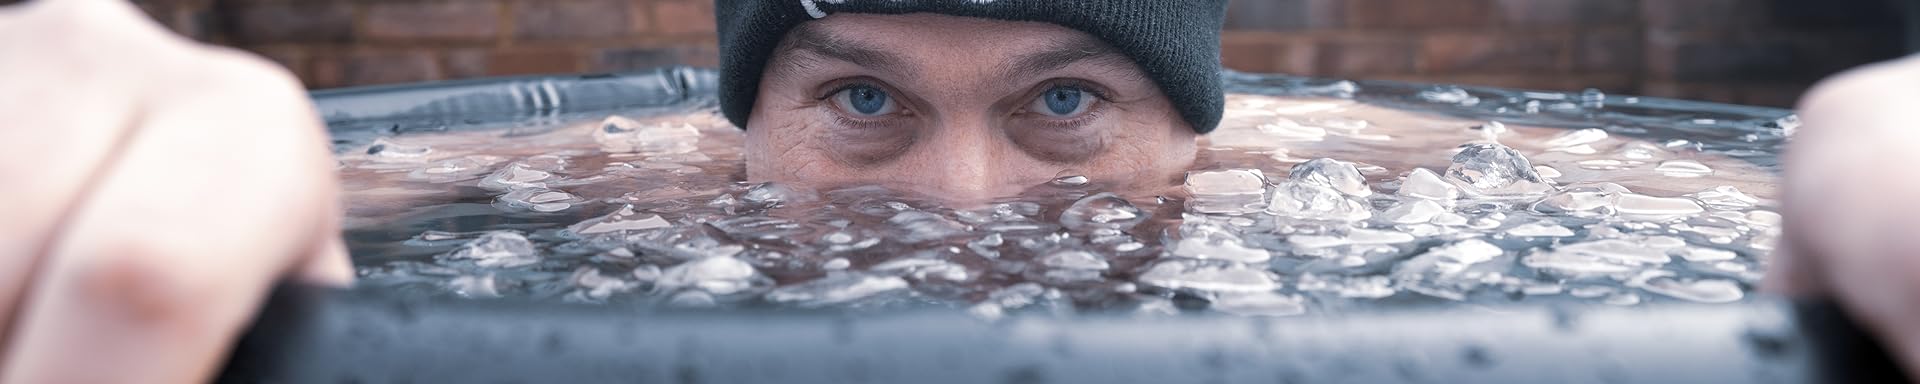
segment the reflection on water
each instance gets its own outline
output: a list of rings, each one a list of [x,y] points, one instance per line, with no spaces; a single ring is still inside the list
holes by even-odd
[[[987,202],[948,203],[898,188],[759,184],[744,182],[740,132],[710,111],[608,117],[529,134],[474,131],[389,137],[345,150],[340,165],[349,200],[348,236],[362,283],[423,295],[500,297],[692,307],[758,305],[871,309],[910,306],[951,306],[988,319],[1019,312],[1123,311],[1150,314],[1205,311],[1274,316],[1388,306],[1546,301],[1631,305],[1655,301],[1728,302],[1741,300],[1762,274],[1781,220],[1774,206],[1777,149],[1796,124],[1785,111],[1635,100],[1598,94],[1518,93],[1471,89],[1230,75],[1234,89],[1222,128],[1204,138],[1202,154],[1186,177],[1153,190],[1111,190],[1116,181],[1065,175],[1015,196]]]

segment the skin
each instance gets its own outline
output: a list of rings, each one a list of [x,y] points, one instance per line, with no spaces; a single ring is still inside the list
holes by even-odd
[[[1171,185],[1195,158],[1197,135],[1173,108],[1171,103],[1132,61],[1087,34],[1051,24],[1000,21],[936,15],[876,15],[842,14],[809,23],[787,37],[769,65],[746,130],[747,171],[749,179],[824,185],[881,181],[959,201],[1001,196],[1066,175],[1081,175],[1124,188],[1153,188]],[[850,106],[848,86],[882,90],[894,107],[870,115]],[[1057,87],[1081,90],[1085,111],[1055,115],[1042,98]]]
[[[67,0],[0,7],[0,85],[0,181],[0,201],[10,202],[7,220],[0,220],[0,383],[204,382],[269,287],[280,278],[344,285],[352,273],[338,237],[337,184],[320,121],[294,79],[263,60],[174,38],[125,2]],[[1081,61],[1059,68],[1000,74],[1006,58],[1042,51],[1074,33],[1041,25],[922,16],[835,16],[814,24],[898,56],[890,72],[847,60],[785,56],[763,88],[748,135],[750,176],[757,179],[832,182],[885,179],[961,195],[988,195],[998,189],[1031,185],[1068,170],[1108,181],[1179,172],[1193,157],[1193,135],[1160,95],[1128,65]],[[1910,107],[1920,94],[1920,59],[1909,59],[1854,71],[1822,84],[1801,105],[1805,126],[1787,156],[1786,239],[1765,287],[1780,293],[1836,297],[1892,346],[1909,368],[1920,363],[1920,278],[1920,243],[1904,232],[1918,208],[1904,202],[1920,193],[1920,180],[1888,171],[1889,165],[1920,164]],[[1043,81],[1071,77],[1110,88],[1111,105],[1074,135],[1099,144],[1067,142],[1022,112]],[[836,79],[867,76],[905,99],[909,115],[877,133],[843,124],[815,92]]]
[[[125,1],[36,1],[0,9],[0,109],[7,117],[0,125],[0,180],[7,180],[0,197],[10,205],[0,230],[0,383],[185,383],[206,381],[272,284],[281,277],[344,285],[353,273],[338,237],[337,185],[324,131],[296,79],[266,61],[232,51],[198,45],[168,33]]]

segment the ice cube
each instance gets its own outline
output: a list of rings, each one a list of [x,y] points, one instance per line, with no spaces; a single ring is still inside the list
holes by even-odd
[[[1122,198],[1112,193],[1100,193],[1080,199],[1061,212],[1060,221],[1063,226],[1076,230],[1089,230],[1101,228],[1128,229],[1147,219],[1151,214]]]
[[[1291,181],[1325,186],[1350,196],[1363,197],[1370,196],[1372,192],[1365,183],[1365,179],[1354,164],[1325,158],[1317,158],[1297,165],[1292,168],[1290,176]]]
[[[742,260],[734,257],[708,257],[690,261],[668,268],[655,283],[657,287],[665,289],[697,289],[715,295],[727,295],[765,288],[772,285],[773,281]]]
[[[1158,261],[1139,275],[1137,279],[1139,284],[1173,290],[1193,290],[1213,292],[1262,292],[1277,289],[1280,285],[1276,277],[1264,269],[1250,268],[1238,263],[1220,260],[1210,260],[1171,258]]]
[[[1689,199],[1683,198],[1665,198],[1629,193],[1621,194],[1617,207],[1618,212],[1624,216],[1629,215],[1646,218],[1666,218],[1701,213],[1705,210],[1701,205]]]
[[[474,260],[475,264],[482,267],[497,268],[513,268],[537,263],[541,259],[533,243],[520,233],[513,231],[492,231],[466,243],[448,254],[448,258],[458,260]]]
[[[1554,190],[1533,168],[1529,160],[1513,149],[1496,143],[1474,143],[1465,145],[1461,151],[1453,157],[1453,162],[1444,175],[1470,195],[1491,197],[1538,197]]]
[[[1637,287],[1649,292],[1683,300],[1701,303],[1726,303],[1738,301],[1745,295],[1737,282],[1723,279],[1682,279],[1674,277],[1671,272],[1660,271],[1641,275],[1627,282],[1627,285]]]
[[[1100,256],[1090,252],[1078,250],[1069,250],[1051,253],[1039,259],[1040,264],[1048,268],[1041,272],[1041,280],[1056,284],[1068,284],[1077,282],[1098,281],[1102,278],[1102,274],[1109,268],[1108,262]]]
[[[1534,203],[1530,208],[1539,213],[1567,215],[1578,217],[1596,217],[1610,215],[1616,212],[1621,196],[1628,193],[1628,189],[1612,183],[1599,183],[1595,184],[1582,184],[1571,186],[1556,192]]]
[[[1257,169],[1230,169],[1217,171],[1194,171],[1187,174],[1185,185],[1188,192],[1196,197],[1203,196],[1218,196],[1259,195],[1265,193],[1266,179],[1263,173]]]
[[[556,212],[568,209],[584,200],[577,196],[561,191],[552,190],[541,187],[526,187],[513,190],[499,197],[496,202],[512,209],[520,209],[538,212]]]
[[[441,160],[430,165],[413,170],[408,175],[408,179],[412,180],[436,183],[442,183],[467,180],[490,173],[491,166],[505,160],[503,157],[483,155],[473,155],[453,159]]]
[[[1546,141],[1544,144],[1548,146],[1562,148],[1586,145],[1604,140],[1609,137],[1606,131],[1596,128],[1583,129],[1566,132]]]
[[[1540,221],[1521,225],[1508,229],[1505,233],[1510,236],[1527,237],[1570,237],[1576,235],[1571,229],[1554,223],[1550,221]]]
[[[517,189],[533,187],[546,187],[546,182],[553,178],[553,174],[548,172],[530,168],[527,164],[520,162],[514,162],[482,179],[477,186],[481,188],[494,191],[507,191]]]
[[[1267,211],[1276,215],[1309,220],[1354,221],[1370,218],[1373,212],[1363,203],[1353,199],[1331,188],[1319,185],[1289,181],[1276,184],[1272,198],[1267,207]]]
[[[1704,164],[1691,160],[1670,160],[1661,163],[1655,167],[1654,171],[1670,177],[1691,178],[1709,176],[1713,174],[1713,170]]]
[[[949,238],[966,234],[968,230],[966,225],[937,214],[916,210],[908,210],[899,212],[886,221],[902,233],[897,238],[906,243],[921,243]]]
[[[576,234],[589,235],[609,232],[639,230],[658,228],[669,226],[669,222],[657,215],[651,214],[642,214],[636,211],[632,205],[624,205],[621,209],[613,213],[603,216],[585,220],[568,227],[568,230]]]
[[[1742,209],[1755,207],[1761,203],[1759,199],[1743,192],[1732,186],[1718,186],[1708,190],[1689,195],[1710,207],[1718,209]]]
[[[1424,168],[1415,168],[1404,180],[1396,194],[1400,196],[1443,201],[1451,201],[1457,199],[1459,195],[1459,191],[1457,187],[1444,181],[1440,176],[1431,171]]]
[[[1305,298],[1298,295],[1291,295],[1272,292],[1255,292],[1253,293],[1237,293],[1221,294],[1212,301],[1209,308],[1217,311],[1244,316],[1259,316],[1274,317],[1299,315],[1306,311]]]
[[[382,163],[421,163],[427,161],[428,157],[433,151],[428,145],[408,145],[389,140],[385,138],[378,138],[370,145],[365,152],[369,159]]]
[[[814,191],[805,187],[779,183],[766,182],[755,185],[740,195],[739,200],[746,202],[768,206],[772,206],[784,203],[797,203],[813,201],[818,199],[818,194]]]
[[[685,123],[642,123],[620,116],[611,116],[602,121],[601,127],[593,132],[593,137],[600,145],[603,151],[611,153],[626,153],[637,152],[649,155],[664,155],[683,154],[696,151],[700,134],[697,128]]]
[[[1409,202],[1405,202],[1386,211],[1381,214],[1381,219],[1394,223],[1405,224],[1422,223],[1431,221],[1440,214],[1447,212],[1446,208],[1430,200],[1413,199]]]
[[[896,276],[855,273],[839,273],[805,283],[776,288],[763,297],[771,302],[809,308],[847,304],[893,292],[905,291],[908,287],[908,281]]]
[[[1692,246],[1673,251],[1684,259],[1690,262],[1714,262],[1732,260],[1738,257],[1737,253],[1727,250]]]
[[[635,282],[629,281],[604,275],[596,268],[589,266],[583,266],[576,270],[570,279],[573,284],[580,289],[579,293],[583,298],[593,301],[605,300],[613,294],[631,291],[640,285]]]
[[[1165,241],[1170,245],[1166,250],[1171,256],[1198,259],[1213,259],[1252,263],[1265,262],[1272,256],[1264,249],[1247,245],[1238,232],[1226,226],[1208,222],[1189,221],[1180,225],[1177,232],[1180,238]]]

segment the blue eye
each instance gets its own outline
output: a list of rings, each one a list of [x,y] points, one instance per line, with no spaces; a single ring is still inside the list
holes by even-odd
[[[1038,112],[1051,117],[1071,117],[1083,114],[1089,109],[1095,98],[1086,91],[1080,88],[1069,86],[1056,86],[1044,92],[1027,108],[1031,111]]]
[[[832,97],[834,102],[841,110],[865,117],[881,116],[898,112],[899,107],[886,91],[876,87],[861,85],[856,85],[840,91]]]

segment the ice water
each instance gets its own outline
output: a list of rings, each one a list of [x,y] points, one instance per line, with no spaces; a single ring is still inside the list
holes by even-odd
[[[1029,192],[986,202],[954,203],[884,186],[810,186],[746,182],[739,131],[709,110],[615,114],[527,132],[484,131],[399,135],[341,147],[340,156],[349,209],[346,232],[362,283],[415,295],[548,300],[680,307],[765,306],[867,310],[947,306],[990,320],[1018,313],[1127,312],[1146,316],[1200,311],[1275,317],[1385,307],[1551,302],[1627,305],[1666,301],[1719,303],[1743,300],[1767,268],[1767,256],[1779,234],[1773,156],[1792,128],[1791,116],[1777,110],[1700,111],[1589,92],[1541,101],[1520,93],[1491,93],[1452,87],[1371,88],[1353,83],[1241,78],[1229,100],[1224,124],[1202,142],[1202,152],[1182,182],[1156,190],[1113,190],[1077,174],[1037,183]]]

